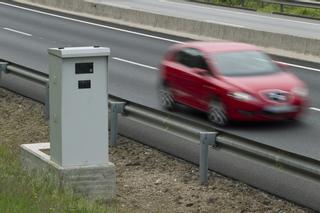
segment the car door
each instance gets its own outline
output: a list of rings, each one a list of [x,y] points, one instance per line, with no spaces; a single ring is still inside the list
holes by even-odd
[[[208,84],[208,80],[210,73],[209,68],[204,58],[202,52],[194,48],[183,48],[175,54],[174,58],[170,66],[170,70],[169,75],[170,86],[173,90],[175,100],[179,102],[193,107],[202,110],[206,110],[207,104],[205,101],[206,97],[208,96],[204,86]],[[207,72],[202,73],[196,72],[200,69]]]
[[[168,80],[173,91],[175,98],[175,100],[184,104],[189,104],[189,103],[192,98],[190,92],[190,71],[191,67],[190,64],[191,56],[189,52],[188,53],[188,48],[185,48],[177,52],[173,58],[173,60],[168,67],[169,70],[168,75]]]
[[[192,106],[198,109],[205,111],[207,108],[208,97],[210,96],[210,92],[207,88],[211,87],[211,83],[212,73],[206,61],[203,53],[199,50],[194,49],[191,59],[192,64],[190,64],[191,69],[190,70],[190,74],[188,80],[189,89],[188,90],[192,97]]]

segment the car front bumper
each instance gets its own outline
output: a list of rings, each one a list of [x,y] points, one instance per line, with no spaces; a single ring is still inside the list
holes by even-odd
[[[230,100],[226,105],[227,111],[227,115],[230,120],[250,120],[254,121],[265,120],[277,120],[292,119],[297,117],[303,112],[306,105],[306,100],[296,99],[288,103],[284,103],[280,104],[276,103],[258,102],[243,102],[235,100]]]

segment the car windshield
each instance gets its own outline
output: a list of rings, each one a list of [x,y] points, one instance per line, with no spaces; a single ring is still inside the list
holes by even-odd
[[[269,74],[274,73],[279,71],[279,69],[267,55],[262,52],[258,51],[240,51],[236,52],[229,52],[214,54],[213,57],[216,66],[217,66],[218,70],[222,75],[229,76],[241,76],[256,75]]]

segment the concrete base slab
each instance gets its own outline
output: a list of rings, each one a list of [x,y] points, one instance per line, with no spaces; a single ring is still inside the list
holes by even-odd
[[[50,172],[52,175],[58,187],[62,187],[64,188],[69,187],[76,193],[83,195],[91,200],[102,200],[111,199],[115,196],[116,190],[116,178],[115,167],[113,163],[109,162],[103,165],[85,166],[81,166],[66,168],[62,167],[50,160],[50,155],[48,154],[50,149],[50,143],[38,143],[34,144],[25,144],[21,145],[22,162],[23,168],[29,171],[44,172]]]

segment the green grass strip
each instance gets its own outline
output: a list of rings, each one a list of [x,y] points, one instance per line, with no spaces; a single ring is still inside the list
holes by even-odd
[[[56,187],[50,174],[37,174],[39,175],[30,174],[22,169],[20,164],[19,157],[17,159],[17,148],[6,144],[0,144],[0,211],[3,213],[29,213],[60,212],[58,213],[67,212],[84,212],[82,213],[91,212],[117,212],[115,207],[107,208],[105,203],[90,202],[83,198],[74,194],[69,190],[63,190]]]

